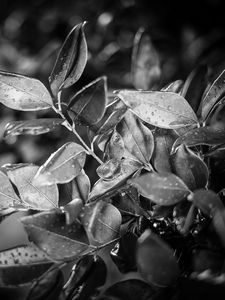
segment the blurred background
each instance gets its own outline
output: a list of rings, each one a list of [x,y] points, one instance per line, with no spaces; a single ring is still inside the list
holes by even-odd
[[[131,66],[131,57],[134,35],[140,27],[144,27],[149,34],[159,56],[163,75],[159,88],[173,80],[186,78],[190,71],[200,63],[206,63],[209,67],[209,74],[213,80],[217,74],[225,68],[225,22],[223,4],[223,0],[199,0],[179,1],[159,0],[155,1],[147,0],[55,0],[15,0],[11,1],[1,0],[0,15],[0,70],[14,72],[38,78],[48,86],[48,77],[56,59],[57,51],[73,26],[85,20],[88,21],[85,30],[89,52],[89,59],[83,75],[73,88],[64,93],[63,97],[67,97],[97,77],[103,75],[107,76],[110,90],[121,88],[132,88],[130,72]],[[50,133],[38,136],[22,136],[3,139],[4,126],[10,121],[31,119],[39,117],[49,117],[54,116],[54,112],[17,112],[0,105],[0,164],[26,162],[40,165],[47,159],[49,155],[68,140],[75,140],[74,136],[70,136],[66,129],[62,128]],[[0,249],[11,246],[20,241],[23,234],[15,230],[19,223],[15,218],[9,218],[0,225]],[[95,179],[93,161],[87,163],[87,171],[93,183]]]

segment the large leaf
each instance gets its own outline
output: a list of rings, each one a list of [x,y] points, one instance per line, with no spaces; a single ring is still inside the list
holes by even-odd
[[[151,130],[144,125],[142,123],[131,111],[127,111],[122,121],[118,124],[117,129],[123,139],[125,148],[138,160],[142,163],[148,164],[152,155],[154,148],[154,139]]]
[[[86,153],[84,148],[78,144],[72,142],[68,142],[62,146],[48,158],[48,159],[39,169],[32,182],[41,185],[51,184],[55,182],[56,183],[65,183],[69,182],[78,175],[81,171],[85,163],[86,157]],[[54,178],[52,183],[51,178]]]
[[[183,127],[190,125],[197,125],[198,121],[196,116],[190,105],[188,103],[183,97],[177,94],[172,92],[152,91],[135,91],[123,90],[118,93],[118,97],[140,118],[147,123],[162,128],[173,129]]]
[[[1,171],[0,172],[0,209],[5,209],[16,204],[18,204],[21,202],[17,195],[16,194],[7,176]]]
[[[128,183],[137,188],[140,194],[145,197],[157,204],[166,206],[173,205],[185,199],[190,193],[190,191],[183,181],[175,175],[171,173],[156,173],[150,172],[135,178],[130,179]]]
[[[23,121],[12,121],[7,124],[5,128],[4,137],[20,135],[38,135],[46,133],[53,131],[56,127],[62,124],[63,120],[58,118],[52,118],[46,119],[48,118],[44,119],[29,120]]]
[[[188,187],[190,190],[194,190],[198,188],[203,188],[207,185],[209,174],[208,168],[201,158],[198,156],[184,145],[182,144],[178,149],[175,154],[172,160],[173,162],[173,169],[175,174],[181,178]]]
[[[89,245],[89,241],[83,228],[79,222],[75,221],[71,224],[66,225],[66,219],[64,214],[59,212],[54,211],[50,212],[39,213],[35,215],[22,218],[21,220],[30,239],[32,241],[51,258],[54,260],[64,261],[77,259],[82,254],[89,251],[94,248]]]
[[[203,93],[205,90],[207,86],[207,82],[206,78],[207,72],[207,66],[205,65],[199,65],[197,68],[192,71],[186,80],[184,86],[182,90],[182,95],[189,103],[195,112],[197,112],[202,98]]]
[[[45,210],[54,208],[58,207],[58,189],[56,185],[57,184],[45,185],[40,186],[32,183],[34,177],[38,171],[39,167],[34,165],[20,165],[16,167],[8,170],[8,175],[10,179],[16,186],[18,190],[22,203],[25,207],[37,210]],[[49,177],[51,179],[50,174]]]
[[[175,284],[179,276],[179,268],[175,257],[174,252],[161,238],[154,234],[148,229],[141,236],[138,240],[137,252],[136,256],[137,260],[137,266],[140,273],[147,282],[154,285],[162,287],[170,286]]]
[[[224,82],[225,78],[225,70],[222,71],[222,72],[212,84],[211,86],[204,97],[202,101],[200,109],[200,113],[202,120],[205,120],[217,102],[224,96],[225,92],[225,86]]]
[[[153,45],[149,35],[141,27],[135,36],[133,48],[132,59],[132,78],[133,84],[136,89],[140,89],[147,90],[152,88],[155,84],[159,82],[161,76],[161,72],[159,58],[157,53]]]
[[[104,114],[107,102],[107,90],[106,77],[103,76],[97,79],[86,86],[81,90],[74,95],[70,100],[68,107],[68,112],[71,118],[75,124],[80,124],[90,126],[100,121]]]
[[[50,85],[53,93],[56,96],[59,91],[63,88],[66,88],[74,84],[79,79],[82,74],[86,64],[88,55],[87,50],[87,45],[83,29],[84,23],[80,23],[73,28],[67,37],[62,46],[59,52],[55,65],[49,78]]]
[[[84,206],[83,210],[81,214],[81,221],[86,231],[89,238],[91,244],[104,244],[111,241],[115,239],[119,236],[121,223],[122,221],[121,215],[118,209],[114,206],[101,200],[100,201],[91,203]]]
[[[130,300],[150,300],[155,293],[155,290],[149,285],[145,282],[141,280],[137,279],[130,279],[122,281],[116,283],[108,288],[103,294],[103,295],[98,298],[98,300],[125,300],[123,299]]]
[[[121,161],[121,172],[119,176],[112,180],[108,180],[100,179],[97,181],[93,187],[89,196],[89,201],[94,201],[95,199],[104,195],[108,195],[117,193],[119,187],[120,187],[125,184],[126,180],[134,173],[139,169],[141,168],[141,165],[137,162],[129,159],[125,159]]]
[[[51,96],[46,88],[40,81],[36,79],[23,76],[18,74],[2,72],[1,70],[0,75],[0,102],[6,106],[16,110],[29,111],[33,111],[47,109],[53,105]]]
[[[170,152],[173,144],[177,136],[172,130],[161,129],[157,129],[154,133],[154,142],[155,142],[153,155],[152,156],[152,163],[154,167],[157,172],[170,172],[172,171],[171,166]]]
[[[172,153],[176,152],[177,148],[182,144],[184,144],[189,147],[201,145],[205,145],[214,146],[219,145],[224,143],[225,135],[225,128],[219,128],[207,126],[205,127],[201,127],[193,129],[187,132],[183,135],[178,138],[177,139],[174,143],[171,152]]]

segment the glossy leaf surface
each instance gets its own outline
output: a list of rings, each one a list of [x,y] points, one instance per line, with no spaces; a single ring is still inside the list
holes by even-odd
[[[0,209],[10,208],[8,207],[13,206],[15,205],[13,204],[19,204],[20,202],[20,200],[16,194],[7,176],[1,171],[0,172]]]

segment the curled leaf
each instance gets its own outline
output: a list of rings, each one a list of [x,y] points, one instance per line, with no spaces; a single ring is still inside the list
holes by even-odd
[[[51,90],[56,97],[58,93],[62,88],[66,88],[74,84],[79,79],[82,74],[86,64],[88,55],[87,50],[87,45],[83,29],[85,22],[77,25],[73,28],[67,37],[62,46],[59,52],[53,69],[49,79]]]
[[[1,71],[0,74],[0,102],[6,106],[16,110],[29,111],[34,111],[46,109],[50,108],[53,104],[51,96],[46,88],[39,80],[32,78],[13,73],[9,73]]]
[[[136,91],[122,90],[118,93],[118,97],[141,119],[147,123],[161,128],[174,129],[191,125],[197,125],[198,123],[197,117],[191,107],[185,99],[181,96],[175,93],[170,92],[156,91]]]

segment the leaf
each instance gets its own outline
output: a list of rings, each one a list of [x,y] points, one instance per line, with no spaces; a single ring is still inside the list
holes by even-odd
[[[121,174],[113,180],[108,181],[108,180],[99,179],[95,184],[93,187],[89,196],[89,201],[93,201],[97,198],[102,196],[105,195],[116,194],[114,193],[118,192],[118,188],[125,184],[126,180],[134,173],[139,169],[141,168],[141,165],[137,162],[129,159],[125,159],[121,161]]]
[[[175,153],[180,145],[184,143],[187,147],[191,147],[201,145],[207,145],[212,146],[219,145],[224,143],[225,135],[225,127],[224,129],[220,129],[220,128],[205,126],[207,127],[201,127],[193,129],[187,132],[183,135],[177,138],[173,145],[171,152],[171,154]]]
[[[59,52],[53,69],[49,79],[50,85],[52,91],[55,97],[61,89],[66,88],[72,85],[78,81],[84,70],[87,60],[88,53],[87,50],[87,45],[83,29],[85,22],[84,22],[75,26],[71,31],[64,42]]]
[[[72,182],[72,199],[78,198],[82,199],[82,200],[84,204],[87,200],[90,192],[90,188],[91,186],[89,178],[83,169],[81,171]]]
[[[117,125],[117,129],[121,136],[123,140],[125,148],[139,161],[144,164],[149,164],[150,159],[152,155],[154,148],[154,139],[151,130],[144,125],[142,123],[131,111],[127,111],[122,121]]]
[[[57,184],[45,185],[40,186],[32,183],[33,179],[39,168],[39,167],[34,165],[30,165],[20,166],[13,168],[7,172],[9,178],[16,186],[18,190],[22,203],[25,207],[37,210],[45,210],[54,208],[58,207],[58,189],[56,185]]]
[[[0,209],[5,209],[20,203],[21,202],[19,198],[16,194],[7,176],[1,171],[0,172]]]
[[[188,200],[193,202],[195,206],[196,206],[205,214],[209,216],[215,216],[213,215],[217,212],[215,211],[220,211],[224,209],[223,203],[221,202],[220,198],[216,193],[211,190],[208,190],[201,189],[194,191],[194,193],[188,196]]]
[[[190,125],[197,125],[198,121],[196,116],[194,112],[186,100],[181,96],[175,93],[170,92],[154,91],[136,91],[122,90],[118,92],[118,96],[133,112],[135,114],[146,123],[162,128],[173,129],[183,127]]]
[[[168,84],[161,89],[161,91],[165,91],[169,92],[180,93],[183,87],[183,80],[178,80],[174,81]]]
[[[178,278],[180,273],[178,264],[174,255],[174,251],[158,236],[154,234],[148,229],[140,236],[138,240],[136,257],[138,270],[144,279],[150,284],[161,287],[171,286],[175,284]]]
[[[118,177],[121,173],[121,162],[114,158],[109,160],[105,163],[101,164],[96,170],[96,172],[100,178],[101,178],[104,180],[112,180]]]
[[[206,165],[201,158],[192,151],[185,146],[186,145],[181,144],[181,145],[177,150],[175,154],[172,159],[174,172],[177,176],[181,178],[188,187],[192,191],[198,188],[203,188],[207,185],[209,177],[209,173],[208,169]]]
[[[129,180],[128,183],[133,186],[138,190],[140,194],[153,202],[157,204],[162,205],[168,206],[173,205],[181,201],[187,197],[190,193],[190,191],[183,181],[175,175],[171,173],[156,173],[150,172],[135,178]]]
[[[225,78],[225,71],[224,69],[221,73],[213,83],[205,95],[202,101],[200,109],[200,113],[202,120],[205,120],[210,113],[213,108],[220,99],[224,96],[225,90],[225,86],[224,82]]]
[[[29,111],[34,111],[48,109],[53,105],[51,96],[46,88],[38,79],[31,78],[17,74],[0,71],[0,102],[6,106],[16,110]]]
[[[56,127],[62,124],[63,120],[61,119],[54,118],[51,118],[47,119],[41,119],[22,121],[13,121],[8,123],[5,128],[4,137],[22,135],[38,135],[46,133],[53,131]]]
[[[9,285],[13,286],[14,285],[23,284],[31,281],[36,278],[42,274],[53,264],[45,254],[45,253],[39,250],[35,245],[31,244],[24,246],[18,246],[18,247],[0,252],[0,285]]]
[[[122,220],[121,215],[118,209],[111,204],[105,202],[101,200],[100,201],[91,203],[84,206],[83,211],[80,216],[81,217],[81,221],[84,227],[89,238],[91,244],[96,245],[100,244],[104,244],[111,241],[115,239],[119,236],[120,232],[120,228]]]
[[[155,292],[153,288],[145,282],[141,280],[137,279],[127,279],[129,280],[124,280],[116,283],[109,287],[103,294],[103,295],[98,298],[98,300],[125,300],[123,299],[130,300],[135,300],[137,299],[142,300],[146,300],[153,299]]]
[[[106,145],[105,154],[109,159],[113,159],[120,160],[124,157],[125,151],[125,147],[124,142],[121,135],[118,133],[116,129],[115,128],[107,144]]]
[[[146,90],[150,89],[159,82],[161,75],[161,71],[159,58],[157,53],[148,34],[147,34],[143,28],[140,28],[136,34],[134,40],[133,50],[132,55],[132,68],[131,66],[132,80],[133,84],[136,89],[141,89]]]
[[[72,121],[76,124],[90,126],[99,122],[103,116],[105,112],[107,101],[107,88],[106,77],[102,77],[98,78],[86,86],[81,90],[74,95],[70,100],[67,111]]]
[[[35,215],[22,218],[21,220],[30,240],[34,242],[34,243],[52,259],[58,261],[64,261],[73,260],[77,259],[81,255],[89,251],[95,249],[89,245],[89,242],[84,230],[80,223],[76,221],[71,224],[67,225],[66,222],[65,215],[62,213],[53,211],[51,212],[44,212],[36,214]]]
[[[207,86],[207,82],[206,78],[207,72],[208,69],[206,65],[199,65],[198,67],[191,72],[185,82],[184,86],[182,90],[182,95],[188,102],[191,106],[194,111],[197,112],[201,102],[202,96]]]
[[[48,158],[48,159],[39,169],[32,182],[41,185],[45,185],[55,183],[65,183],[69,182],[78,175],[81,171],[85,163],[86,157],[86,152],[84,148],[78,144],[73,142],[68,142],[62,146]],[[53,180],[52,182],[51,177]],[[49,177],[50,174],[50,179]]]
[[[215,230],[217,233],[223,245],[224,248],[225,246],[225,239],[224,235],[225,229],[225,211],[223,206],[223,209],[216,209],[213,214],[213,223]]]
[[[76,220],[80,213],[82,209],[83,205],[83,203],[81,199],[80,198],[76,198],[61,208],[62,212],[64,212],[66,217],[66,223],[67,225],[71,224]]]
[[[172,172],[171,165],[170,156],[170,152],[173,144],[177,136],[172,130],[162,129],[156,129],[154,133],[154,142],[155,142],[153,155],[152,156],[152,163],[154,167],[157,172]]]
[[[44,274],[39,278],[34,281],[30,289],[30,292],[26,300],[43,300],[41,299],[49,300],[60,299],[58,298],[62,290],[64,282],[63,274],[61,270],[60,269],[56,267],[52,267]]]
[[[7,208],[5,209],[1,209],[0,212],[0,223],[6,218],[12,214],[17,212],[17,209],[13,208]]]

